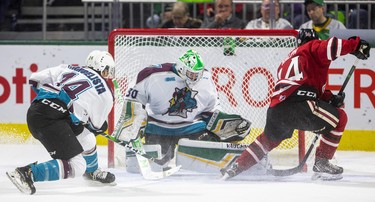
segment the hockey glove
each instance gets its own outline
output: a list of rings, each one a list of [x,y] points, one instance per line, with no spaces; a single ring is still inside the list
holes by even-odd
[[[338,108],[342,107],[344,104],[345,94],[343,91],[342,94],[334,95],[331,96],[333,97],[329,100],[329,104]]]
[[[369,57],[370,57],[370,49],[371,47],[367,41],[361,39],[355,51],[351,53],[353,55],[357,57],[358,59],[365,60]],[[358,37],[351,37],[348,39],[354,39],[354,40]]]
[[[107,121],[105,121],[100,129],[96,129],[90,122],[84,125],[85,127],[86,128],[96,136],[106,131],[108,127]]]
[[[215,110],[208,122],[206,128],[206,129],[214,134],[219,137],[221,141],[239,141],[244,139],[250,132],[250,130],[251,122],[246,119],[243,118],[239,115],[233,114],[229,114],[222,112],[219,110]]]

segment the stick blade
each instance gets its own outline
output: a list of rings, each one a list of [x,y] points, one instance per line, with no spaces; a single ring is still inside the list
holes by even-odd
[[[149,159],[146,158],[138,154],[136,154],[138,162],[142,176],[147,180],[158,180],[172,175],[180,170],[181,166],[181,165],[174,167],[172,167],[162,171],[153,171],[150,165]]]
[[[267,174],[269,174],[275,176],[290,176],[298,173],[302,171],[303,164],[301,167],[299,164],[299,166],[292,168],[284,170],[282,170],[272,169],[272,168],[267,170]]]

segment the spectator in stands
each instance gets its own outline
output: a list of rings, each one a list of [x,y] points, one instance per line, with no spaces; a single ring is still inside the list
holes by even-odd
[[[163,11],[160,15],[161,19],[161,24],[163,24],[168,21],[172,19],[172,11],[173,5],[172,3],[168,3],[164,8],[164,13]]]
[[[262,2],[261,9],[260,9],[262,17],[257,19],[251,20],[247,25],[245,29],[293,29],[293,27],[290,22],[283,18],[280,18],[280,7],[279,0],[273,0],[273,4],[270,0],[263,0]],[[271,10],[272,6],[274,9],[274,25],[272,28],[271,25],[270,20],[272,19],[270,15],[271,15]]]
[[[307,10],[308,15],[311,20],[305,23],[300,26],[300,29],[304,28],[313,29],[318,33],[319,38],[324,40],[329,38],[329,30],[332,29],[346,29],[345,25],[339,21],[325,15],[325,13],[324,0],[305,0],[306,12]]]
[[[305,11],[305,7],[300,3],[294,3],[290,4],[282,4],[284,5],[283,9],[283,13],[280,15],[282,16],[292,24],[293,28],[297,29],[304,23],[310,20],[308,16],[307,17],[307,12]]]
[[[215,9],[213,14],[212,12],[212,17],[210,17],[210,15],[206,16],[206,17],[202,25],[202,28],[208,28],[227,29],[232,28],[241,29],[245,28],[245,22],[234,15],[233,14],[233,1],[231,0],[215,0]]]
[[[208,3],[198,3],[196,4],[197,12],[197,18],[202,19],[203,19],[205,15],[212,17],[214,14],[214,4]],[[237,3],[234,7],[234,12],[237,17],[241,18],[245,6],[251,5],[253,4],[248,4]],[[247,13],[251,12],[251,10],[247,10],[250,11],[248,12]],[[206,8],[205,10],[205,6],[206,4]]]
[[[172,19],[168,21],[167,21],[160,27],[163,28],[200,28],[202,23],[202,21],[198,19],[192,18],[190,16],[189,8],[187,4],[183,2],[177,2],[173,5],[172,12]]]
[[[362,9],[353,9],[355,10],[351,10],[350,14],[349,12],[348,23],[348,29],[367,29],[368,27],[368,23],[367,19],[368,13],[366,10]],[[357,24],[357,20],[359,14],[359,25]]]

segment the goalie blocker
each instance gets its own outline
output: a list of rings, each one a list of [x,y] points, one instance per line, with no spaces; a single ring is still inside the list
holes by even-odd
[[[222,112],[218,110],[215,110],[210,119],[208,122],[206,129],[214,134],[219,138],[220,138],[220,141],[238,141],[242,140],[248,135],[249,135],[251,128],[250,129],[251,122],[243,118],[239,115],[233,114],[229,114]]]

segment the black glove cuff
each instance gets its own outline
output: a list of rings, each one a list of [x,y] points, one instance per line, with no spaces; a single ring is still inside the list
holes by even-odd
[[[85,126],[88,130],[96,135],[98,135],[104,132],[108,129],[108,125],[106,120],[101,127],[100,129],[96,129],[96,128],[91,125],[93,124],[85,124]]]

